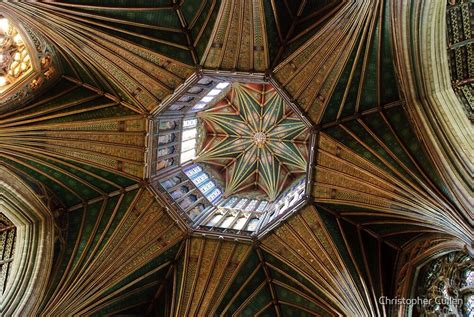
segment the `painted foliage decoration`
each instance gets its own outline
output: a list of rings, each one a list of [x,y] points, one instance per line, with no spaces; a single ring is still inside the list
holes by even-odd
[[[294,181],[305,173],[307,166],[308,152],[307,148],[309,135],[305,125],[270,84],[242,83],[235,82],[227,95],[212,107],[198,114],[198,118],[203,121],[206,137],[196,157],[195,162],[210,164],[225,176],[225,190],[224,195],[228,197],[236,193],[256,189],[261,191],[271,201],[275,200],[288,184]]]
[[[394,296],[394,289],[411,290],[413,273],[397,263],[424,263],[430,259],[421,248],[405,253],[411,242],[427,241],[435,246],[438,234],[447,240],[449,251],[472,245],[472,223],[463,188],[449,180],[450,170],[439,153],[469,148],[450,143],[434,147],[438,133],[430,133],[413,112],[421,107],[407,96],[424,92],[411,81],[437,85],[442,81],[413,67],[412,63],[444,64],[439,54],[423,55],[417,48],[426,40],[436,49],[445,44],[445,1],[287,0],[201,0],[120,1],[70,0],[66,1],[0,2],[0,13],[10,19],[8,30],[2,31],[4,92],[0,99],[0,181],[0,204],[13,196],[12,185],[22,183],[33,215],[45,220],[45,227],[24,244],[23,227],[15,220],[17,238],[14,259],[3,257],[16,268],[25,263],[39,266],[39,274],[24,265],[24,280],[10,277],[9,281],[32,281],[29,285],[7,286],[0,304],[0,316],[89,316],[136,315],[159,316],[402,316],[404,311],[393,313],[377,299]],[[462,87],[470,87],[472,64],[463,62],[469,54],[470,37],[460,37],[452,51],[461,51]],[[448,261],[427,281],[429,289],[444,290],[445,277],[459,267]],[[457,0],[454,7],[458,31],[467,32],[471,3]],[[447,279],[456,290],[459,278],[473,275],[465,270]],[[14,40],[10,22],[22,37],[24,46]],[[458,295],[468,296],[469,284],[460,284]],[[470,296],[460,311],[472,313]],[[441,125],[440,132],[457,132]],[[442,117],[426,112],[435,121]],[[36,256],[34,250],[43,250],[43,256]],[[28,246],[33,253],[22,252]]]

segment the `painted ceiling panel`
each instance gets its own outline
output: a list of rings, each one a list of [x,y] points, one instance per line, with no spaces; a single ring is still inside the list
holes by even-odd
[[[165,285],[169,282],[169,272],[175,267],[173,261],[180,256],[185,243],[178,243],[171,248],[167,250],[154,259],[150,261],[107,291],[88,308],[88,312],[93,313],[97,316],[102,316],[110,312],[118,313],[119,312],[135,306],[137,303],[146,303],[138,311],[141,315],[145,312],[150,311],[150,307],[154,307],[156,297],[160,295],[164,290]],[[132,301],[126,298],[132,294],[137,294],[136,301]],[[145,291],[152,295],[145,297]]]
[[[48,25],[48,29],[42,31],[57,45],[66,65],[67,76],[77,77],[86,82],[113,94],[133,105],[139,111],[151,111],[167,96],[193,72],[192,68],[181,61],[176,60],[180,55],[172,48],[176,46],[172,42],[167,42],[170,46],[154,41],[152,36],[141,35],[128,29],[136,27],[128,25],[126,19],[121,21],[115,28],[105,28],[100,32],[95,31],[108,24],[108,18],[107,14],[95,16],[77,17],[84,5],[71,6],[65,6],[58,3],[50,4],[43,3],[32,5],[24,5],[20,4],[9,6],[8,9],[21,16],[32,27],[43,29],[44,25]],[[182,49],[175,49],[190,57],[192,52],[188,47],[186,34],[179,25],[179,34],[186,42]],[[115,8],[108,11],[118,14],[146,14],[147,10],[140,9],[129,11]],[[167,48],[166,53],[156,52],[154,48]],[[171,16],[179,22],[178,15],[173,9]],[[168,33],[161,30],[156,30],[160,34]],[[158,15],[161,10],[157,10],[153,13]],[[144,24],[142,28],[147,29],[148,25]],[[67,29],[66,25],[75,25]],[[191,59],[190,64],[195,64]]]
[[[245,258],[247,257],[250,249],[249,245],[224,242],[217,240],[191,239],[186,242],[186,247],[183,266],[184,270],[180,279],[181,283],[176,289],[177,293],[174,305],[175,310],[172,314],[176,316],[197,315],[213,315],[212,307],[218,303],[226,287],[235,276],[236,272]]]
[[[364,301],[364,296],[361,290],[357,286],[339,255],[337,250],[319,217],[314,207],[307,207],[298,214],[294,216],[287,222],[262,240],[262,249],[276,257],[292,265],[297,270],[321,289],[325,290],[325,296],[340,310],[349,315],[357,315],[370,312]]]
[[[130,1],[126,3],[113,1],[109,3],[86,3],[82,2],[72,3],[61,3],[39,4],[40,8],[57,12],[69,19],[91,26],[103,32],[139,45],[151,50],[177,59],[188,64],[196,64],[198,57],[195,50],[201,40],[207,43],[207,37],[202,35],[205,29],[211,27],[214,20],[209,18],[217,6],[215,1],[208,0],[199,3],[191,1],[183,1],[177,4],[171,1],[156,2],[152,5],[147,2]]]
[[[256,0],[234,1],[86,1],[0,4],[0,11],[16,17],[30,29],[54,44],[64,74],[56,85],[16,110],[0,113],[0,164],[19,176],[54,214],[56,243],[52,272],[46,293],[38,300],[38,312],[47,315],[110,315],[121,314],[170,316],[204,315],[281,316],[376,316],[388,314],[376,299],[382,295],[393,295],[399,286],[395,264],[408,245],[432,234],[447,234],[472,247],[471,229],[457,208],[456,200],[432,163],[432,155],[404,110],[412,105],[402,99],[394,67],[392,28],[394,21],[389,1],[290,1]],[[189,83],[206,74],[206,68],[217,69],[234,80],[229,94],[214,106],[199,113],[204,133],[195,161],[223,176],[221,182],[226,182],[226,196],[255,189],[272,201],[285,191],[285,186],[304,176],[310,157],[315,159],[303,208],[279,217],[262,234],[243,238],[235,234],[202,232],[187,227],[177,213],[149,183],[150,139],[153,116]],[[261,73],[260,83],[240,82],[244,72]],[[300,110],[314,124],[310,130],[300,117]],[[312,136],[317,139],[315,148],[307,146]]]
[[[65,257],[63,261],[69,261],[63,274],[57,276],[61,278],[54,292],[45,304],[44,311],[53,314],[57,311],[73,313],[93,308],[92,304],[97,305],[101,304],[107,299],[112,299],[110,291],[118,288],[136,275],[130,275],[141,267],[145,270],[144,265],[152,263],[148,268],[152,271],[159,271],[166,257],[173,256],[174,252],[169,253],[159,261],[153,260],[177,244],[183,238],[183,233],[175,224],[156,200],[152,193],[145,189],[142,189],[132,197],[132,203],[122,202],[123,198],[119,199],[125,209],[123,215],[117,214],[115,209],[108,221],[107,230],[103,232],[99,241],[94,241],[92,233],[96,234],[102,218],[108,216],[104,208],[108,204],[99,202],[96,208],[92,205],[84,209],[79,231],[79,237],[72,241],[74,245],[74,256]],[[112,257],[117,265],[111,268],[109,261]],[[90,249],[94,250],[89,255],[85,252]],[[147,288],[158,285],[152,282]],[[97,296],[104,296],[100,301]],[[156,289],[149,291],[154,293]]]
[[[264,0],[266,23],[268,23],[267,32],[273,36],[269,36],[269,50],[273,65],[293,52],[313,35],[338,11],[345,1],[334,1],[330,0],[314,1],[284,1]]]
[[[217,68],[229,70],[237,69],[243,71],[253,71],[264,72],[269,66],[269,61],[267,45],[267,38],[263,6],[262,0],[256,0],[254,1],[242,1],[238,2],[224,1],[220,7],[219,17],[214,28],[208,45],[201,60],[201,64],[212,69]]]
[[[111,191],[130,185],[144,174],[143,166],[145,145],[144,137],[146,126],[145,119],[114,101],[91,90],[63,79],[64,83],[57,87],[58,89],[42,97],[29,106],[9,114],[4,114],[0,120],[2,151],[9,154],[4,158],[10,161],[14,158],[17,165],[25,161],[25,167],[40,175],[47,167],[50,172],[54,170],[63,181],[64,187],[68,188],[66,178],[75,184],[79,182],[91,184],[86,186],[102,194],[102,190]],[[77,199],[91,199],[90,193],[85,197],[76,194]],[[72,187],[81,188],[81,186],[70,185],[68,191],[74,192]],[[107,172],[122,175],[113,177],[107,176]],[[47,171],[41,178],[47,179],[51,177]]]
[[[309,154],[307,148],[308,137],[306,126],[289,107],[277,93],[273,87],[267,84],[251,84],[233,83],[232,88],[225,98],[214,106],[198,114],[198,118],[202,121],[205,129],[202,144],[194,162],[220,165],[224,165],[220,173],[225,172],[225,197],[230,196],[245,189],[256,187],[260,190],[272,201],[281,193],[287,183],[293,181],[305,172]]]
[[[332,122],[359,112],[398,101],[399,98],[389,40],[390,28],[388,1],[372,1],[357,9],[358,21],[353,13],[354,7],[360,5],[355,3],[351,6],[345,6],[341,8],[337,16],[322,29],[332,27],[332,33],[321,32],[315,35],[308,40],[303,47],[293,53],[275,69],[275,76],[277,80],[308,114],[315,124]]]
[[[363,137],[344,126],[328,130],[329,134],[320,133],[320,154],[318,158],[313,194],[318,202],[341,203],[375,210],[372,215],[378,214],[390,216],[419,224],[423,223],[429,228],[440,230],[446,230],[445,222],[462,224],[448,197],[443,196],[440,190],[419,166],[413,155],[407,151],[403,144],[397,143],[385,144],[380,138],[372,139],[373,144],[368,145],[364,142],[370,141],[371,135]],[[396,156],[391,152],[396,150],[398,145],[410,160],[414,170],[401,162],[403,155]],[[457,235],[462,239],[467,239],[469,228],[461,229],[456,225],[453,234]],[[361,134],[365,129],[360,124],[365,125],[363,120],[359,119],[358,127]],[[433,216],[427,216],[431,212]],[[382,132],[380,127],[377,131]],[[415,142],[416,138],[410,141]]]

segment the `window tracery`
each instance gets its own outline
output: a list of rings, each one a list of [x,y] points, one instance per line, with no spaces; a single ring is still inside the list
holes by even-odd
[[[425,266],[420,273],[419,286],[417,292],[419,297],[425,299],[426,304],[418,305],[416,311],[419,316],[437,316],[443,314],[451,316],[474,316],[474,260],[467,254],[461,251],[449,253],[432,261]]]
[[[454,0],[448,0],[446,13],[448,54],[452,85],[455,92],[461,102],[468,117],[472,121],[474,121],[474,53],[473,46],[474,34],[473,26],[474,4],[472,1]]]
[[[18,30],[7,18],[0,15],[0,93],[6,90],[10,86],[20,80],[22,76],[31,72],[32,70],[31,58],[24,40]]]
[[[4,293],[6,288],[11,269],[14,258],[16,238],[16,228],[12,222],[2,213],[0,213],[0,294]]]

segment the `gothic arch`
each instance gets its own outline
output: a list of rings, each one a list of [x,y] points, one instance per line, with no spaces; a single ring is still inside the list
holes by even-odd
[[[0,315],[8,316],[19,315],[26,315],[35,310],[45,291],[52,265],[54,245],[54,219],[52,213],[35,192],[16,175],[3,166],[0,166],[0,209],[12,223],[16,226],[17,234],[15,253],[10,273],[0,306]]]

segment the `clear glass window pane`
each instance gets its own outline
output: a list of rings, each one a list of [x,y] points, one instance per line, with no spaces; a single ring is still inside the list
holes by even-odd
[[[252,218],[249,222],[249,223],[246,230],[249,231],[255,231],[259,222],[259,219],[257,218]]]
[[[254,211],[255,208],[258,202],[259,201],[255,199],[251,201],[250,202],[247,206],[246,205],[245,211]]]
[[[183,128],[190,128],[195,127],[197,123],[197,119],[186,119],[188,120],[183,120]]]
[[[220,226],[220,227],[224,228],[228,228],[232,223],[235,218],[235,216],[231,215],[232,216],[227,216],[224,221]]]
[[[206,105],[205,103],[200,103],[202,102],[198,103],[194,106],[193,107],[192,109],[195,110],[203,109]]]
[[[266,201],[262,201],[258,207],[257,210],[259,212],[263,212],[266,207],[268,204],[268,202]]]
[[[242,198],[234,208],[237,209],[242,209],[245,204],[247,203],[248,199],[244,198],[243,200]]]
[[[223,216],[222,214],[217,214],[213,216],[211,220],[207,223],[207,226],[214,226],[220,221]]]
[[[227,200],[226,205],[225,203],[224,207],[232,207],[234,205],[238,198],[236,197],[231,197],[231,198]]]
[[[220,89],[213,89],[206,95],[209,96],[214,96],[218,95],[221,91]]]
[[[218,196],[219,198],[221,194],[221,191],[220,190],[216,188],[217,189],[213,189],[215,190],[211,192],[212,193],[207,196],[207,197],[210,202],[212,202],[216,200],[217,200]]]
[[[204,103],[206,103],[210,102],[213,98],[212,96],[207,96],[203,97],[200,101]]]
[[[228,82],[223,82],[216,85],[217,90],[218,89],[222,89],[226,88],[229,84]]]
[[[183,131],[182,136],[182,141],[190,140],[195,138],[197,133],[197,129],[195,128],[187,130],[185,130]]]
[[[194,148],[196,144],[196,140],[195,139],[191,139],[191,140],[186,141],[182,143],[182,147],[181,151],[184,152]]]
[[[242,230],[245,224],[246,224],[247,218],[245,217],[240,217],[236,222],[234,225],[233,229],[240,230]]]
[[[181,154],[180,163],[182,164],[195,158],[195,151],[196,150],[192,149],[191,150],[184,152]]]

